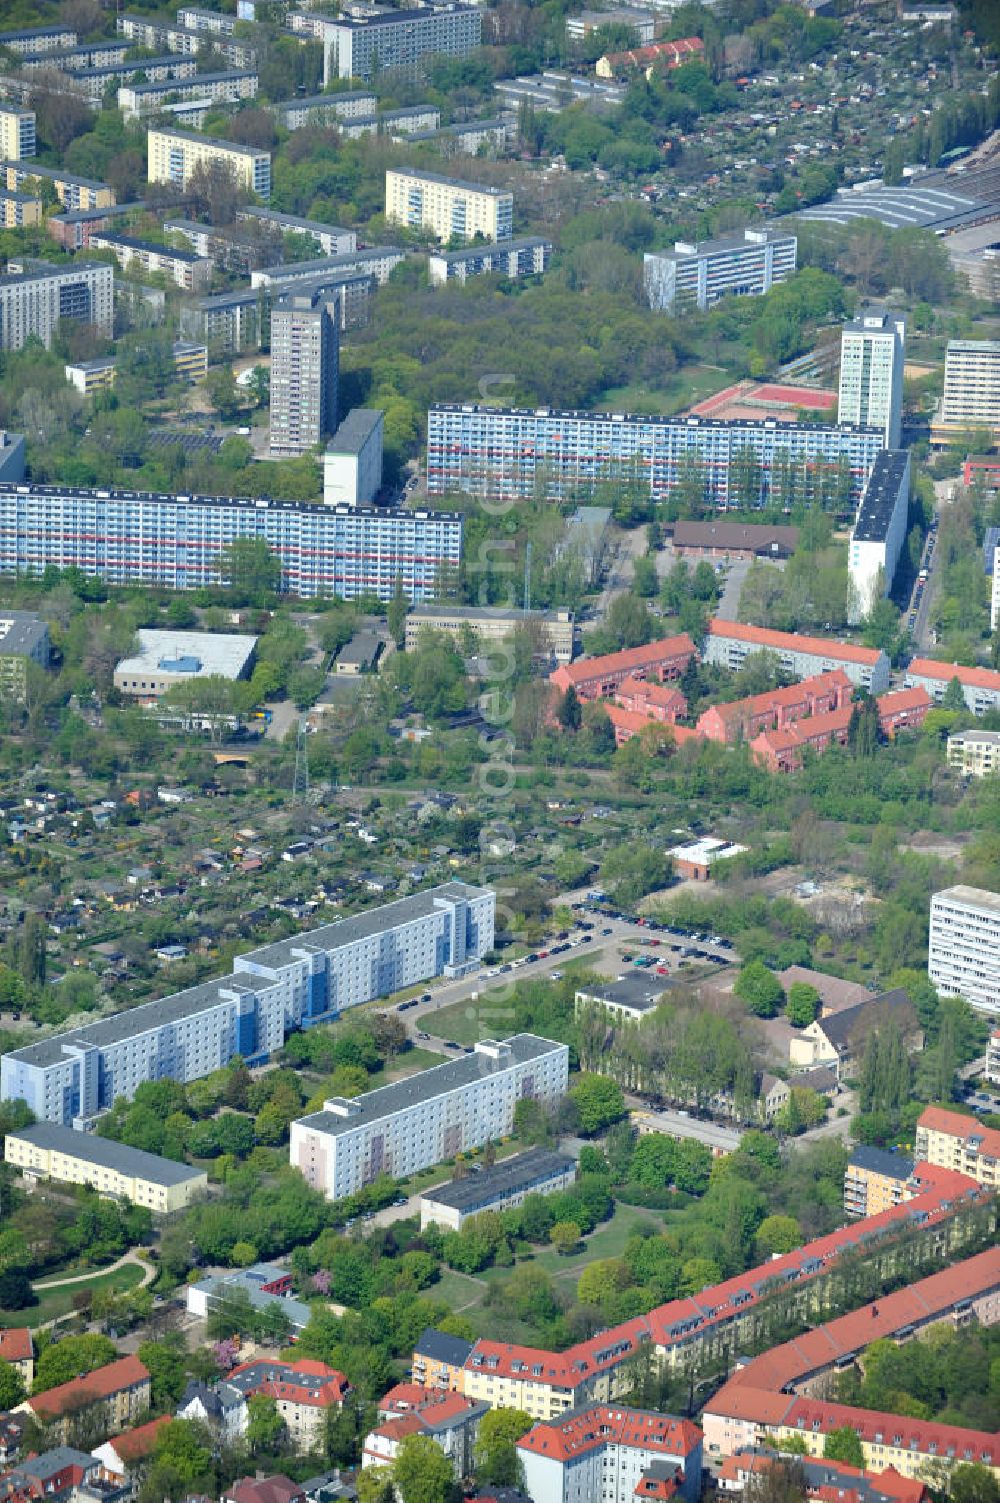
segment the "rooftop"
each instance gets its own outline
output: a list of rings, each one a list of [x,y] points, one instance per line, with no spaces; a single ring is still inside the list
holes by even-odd
[[[611,429],[621,424],[639,424],[649,433],[658,428],[681,429],[689,431],[746,432],[772,431],[777,435],[785,432],[879,434],[878,428],[871,425],[846,423],[818,425],[773,417],[741,418],[726,420],[708,418],[694,414],[665,416],[625,412],[605,412],[582,409],[534,408],[503,408],[468,402],[438,402],[429,408],[429,415],[453,413],[511,420],[543,420],[602,423]]]
[[[381,427],[384,415],[381,409],[358,407],[350,410],[327,445],[326,452],[336,454],[359,454],[374,432]]]
[[[509,190],[494,186],[446,176],[412,168],[394,167],[387,170],[387,177],[391,175],[444,186],[497,198],[509,198],[513,196]]]
[[[270,157],[270,153],[263,149],[255,148],[212,136],[205,136],[160,126],[151,126],[149,133],[190,144],[210,147],[214,149],[219,149],[255,159],[262,157]]]
[[[11,610],[0,604],[0,656],[19,655],[30,655],[44,638],[48,630],[47,623],[27,612]]]
[[[41,1122],[9,1133],[8,1137],[25,1142],[46,1152],[55,1152],[163,1186],[174,1186],[205,1177],[203,1171],[95,1134],[83,1132],[55,1123]]]
[[[34,269],[22,272],[4,274],[0,279],[0,288],[34,282],[66,278],[72,279],[77,278],[86,273],[100,272],[109,273],[113,269],[104,262],[82,261],[74,261],[70,264],[62,265],[52,265],[45,263]]]
[[[949,734],[949,743],[961,744],[976,744],[986,746],[1000,746],[1000,731],[995,731],[968,729]]]
[[[340,17],[326,24],[344,27],[353,30],[363,30],[385,25],[419,22],[437,19],[443,14],[476,14],[474,7],[453,4],[445,7],[383,11],[375,16],[356,18]]]
[[[746,230],[742,232],[701,241],[677,241],[672,251],[646,252],[648,259],[684,261],[694,256],[701,257],[727,254],[737,251],[750,251],[758,249],[764,245],[791,241],[795,239],[793,231],[767,226]]]
[[[638,1011],[653,1011],[660,1003],[670,986],[669,978],[653,978],[646,974],[626,974],[611,982],[581,985],[577,992],[577,998],[586,1001],[593,1000],[629,1008]]]
[[[917,1127],[962,1139],[967,1145],[975,1145],[976,1151],[994,1158],[1000,1158],[1000,1130],[983,1126],[976,1117],[949,1110],[944,1107],[926,1107],[918,1120]]]
[[[673,526],[673,542],[675,547],[701,547],[734,548],[793,553],[798,544],[800,529],[794,526],[744,523],[712,520],[702,521],[688,521],[678,520]]]
[[[899,500],[900,492],[909,475],[910,457],[907,450],[883,450],[877,456],[861,501],[852,533],[852,541],[869,541],[884,542]]]
[[[963,686],[985,689],[1000,694],[1000,672],[983,668],[952,664],[924,658],[913,658],[906,670],[907,676],[916,676],[928,678],[933,680],[950,682],[951,678],[957,678]]]
[[[659,1413],[612,1404],[594,1404],[571,1410],[548,1422],[538,1424],[517,1443],[519,1450],[567,1461],[578,1455],[612,1444],[685,1457],[701,1446],[702,1432],[690,1421]]]
[[[252,508],[258,511],[269,509],[321,516],[335,515],[355,521],[360,518],[381,519],[419,519],[434,523],[452,523],[460,520],[462,513],[442,510],[396,512],[387,508],[339,506],[330,506],[321,502],[285,501],[268,498],[163,494],[148,492],[52,485],[19,484],[4,481],[0,486],[0,497],[8,495],[51,497],[74,496],[105,503],[143,501],[174,507],[197,506]],[[252,298],[257,295],[252,292],[246,295]],[[101,269],[110,271],[102,262]]]
[[[185,81],[185,87],[196,86],[201,87],[214,83],[256,77],[256,70],[248,69],[236,69],[212,72],[200,73]],[[129,86],[135,94],[152,93],[177,87],[177,80],[169,79],[132,84]],[[122,66],[135,68],[135,63]],[[176,62],[176,54],[170,55]]]
[[[22,1462],[13,1473],[7,1474],[7,1481],[12,1476],[21,1475],[43,1483],[49,1482],[70,1467],[78,1467],[85,1471],[97,1466],[97,1460],[93,1456],[68,1446],[57,1446]]]
[[[460,1211],[469,1211],[561,1174],[573,1168],[574,1160],[568,1156],[540,1149],[533,1149],[497,1163],[493,1167],[480,1170],[423,1192],[422,1199]]]
[[[439,1331],[432,1327],[427,1327],[421,1335],[414,1348],[415,1354],[426,1358],[434,1362],[440,1362],[456,1367],[462,1367],[472,1350],[473,1342]]]
[[[819,1026],[830,1043],[841,1053],[852,1049],[856,1051],[864,1036],[885,1021],[891,1013],[905,1033],[908,1020],[912,1026],[917,1024],[916,1011],[906,991],[901,987],[871,996],[851,1007],[844,1008],[822,1020]],[[807,730],[810,722],[805,723]]]
[[[662,660],[685,654],[694,655],[694,644],[685,632],[676,636],[657,640],[645,645],[591,658],[582,658],[573,664],[563,665],[550,676],[550,681],[578,685],[601,677],[657,665]]]
[[[721,859],[727,859],[746,852],[748,847],[713,837],[704,837],[696,841],[670,848],[668,853],[676,859],[701,864],[708,864]]]
[[[523,1033],[514,1035],[498,1044],[490,1042],[476,1044],[474,1052],[429,1068],[415,1075],[366,1093],[343,1104],[343,1109],[328,1109],[299,1118],[299,1124],[317,1132],[337,1136],[461,1088],[490,1075],[499,1073],[512,1065],[526,1063],[567,1047],[535,1035]]]
[[[443,603],[439,605],[417,605],[410,608],[408,615],[409,620],[452,618],[471,622],[536,620],[568,622],[571,618],[569,612],[563,609],[525,611],[521,606],[466,606]]]
[[[49,1418],[78,1411],[83,1405],[105,1399],[125,1389],[149,1381],[150,1373],[136,1355],[129,1355],[118,1359],[83,1376],[57,1386],[31,1398],[29,1402],[34,1413]]]
[[[187,263],[198,263],[203,259],[191,250],[177,248],[109,231],[100,231],[91,235],[91,245],[98,249],[105,244],[154,254],[164,258]]]
[[[339,235],[350,233],[341,227],[280,212],[263,206],[246,205],[237,210],[237,219],[257,219],[283,226],[288,229]],[[361,94],[320,95],[322,99],[350,99],[370,96],[366,93]],[[313,102],[309,100],[293,101],[301,105]]]
[[[873,1147],[861,1145],[852,1152],[849,1161],[849,1165],[886,1178],[906,1181],[913,1174],[914,1161],[904,1155]]]
[[[481,243],[450,251],[433,251],[430,257],[451,264],[459,264],[465,261],[474,260],[488,254],[516,254],[519,250],[545,246],[551,247],[552,242],[543,237],[527,236],[509,239],[499,243]],[[457,132],[474,128],[471,124],[448,127],[448,131]],[[428,136],[436,136],[446,131],[428,133]],[[483,129],[488,122],[482,122]]]
[[[140,652],[119,662],[115,670],[117,674],[170,673],[181,675],[215,675],[232,679],[238,678],[244,670],[256,647],[256,637],[249,635],[151,629],[140,629],[137,633]]]
[[[790,633],[712,618],[708,627],[709,636],[739,640],[758,647],[814,656],[833,661],[847,661],[873,667],[885,656],[881,651],[845,642]]]

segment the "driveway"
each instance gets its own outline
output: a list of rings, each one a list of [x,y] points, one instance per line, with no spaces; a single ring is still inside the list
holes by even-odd
[[[750,560],[738,559],[730,564],[721,597],[715,611],[715,615],[722,620],[733,622],[738,621],[738,611],[741,592],[750,564]]]

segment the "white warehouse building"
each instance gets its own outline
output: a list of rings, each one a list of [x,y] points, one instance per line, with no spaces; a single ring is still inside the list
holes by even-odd
[[[1000,1017],[1000,894],[964,885],[957,885],[933,894],[931,899],[928,974],[936,989],[945,996],[963,996],[971,1006],[995,1019]]]
[[[551,1107],[565,1094],[568,1078],[568,1047],[530,1034],[518,1034],[500,1042],[488,1041],[477,1044],[473,1052],[351,1100],[331,1098],[322,1110],[291,1123],[290,1160],[313,1188],[336,1200],[352,1193],[386,1173],[399,1179],[510,1133],[518,1100],[529,1097]]]
[[[119,1097],[131,1100],[140,1083],[168,1077],[183,1083],[203,1077],[239,1055],[249,1063],[262,1063],[281,1046],[289,1032],[335,1019],[343,1010],[442,975],[460,976],[494,946],[495,892],[454,881],[236,956],[231,974],[9,1052],[0,1059],[0,1100],[24,1099],[39,1120],[87,1126]]]

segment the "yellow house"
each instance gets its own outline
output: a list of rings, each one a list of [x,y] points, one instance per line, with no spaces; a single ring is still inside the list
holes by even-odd
[[[93,1186],[100,1194],[144,1206],[156,1214],[167,1214],[185,1208],[196,1194],[207,1189],[207,1173],[108,1139],[47,1121],[6,1134],[5,1160],[21,1169],[26,1179],[46,1179]]]

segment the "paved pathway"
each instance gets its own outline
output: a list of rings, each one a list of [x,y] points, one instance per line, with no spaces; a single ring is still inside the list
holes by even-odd
[[[143,1271],[143,1276],[138,1287],[145,1287],[156,1277],[157,1271],[154,1266],[134,1253],[130,1252],[120,1257],[113,1263],[104,1268],[92,1270],[86,1273],[43,1282],[35,1282],[32,1286],[36,1293],[42,1293],[52,1289],[91,1282],[96,1278],[105,1276],[125,1266],[132,1265],[139,1266]]]

